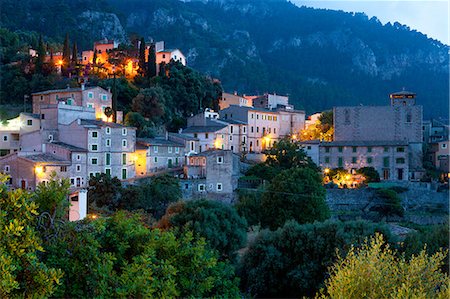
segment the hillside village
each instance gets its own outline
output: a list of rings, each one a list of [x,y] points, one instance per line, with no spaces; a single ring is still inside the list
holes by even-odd
[[[10,177],[8,183],[10,187],[33,190],[41,183],[48,182],[53,177],[69,179],[72,207],[70,213],[70,220],[84,219],[88,213],[86,192],[90,179],[103,173],[119,179],[125,184],[133,184],[140,179],[168,173],[179,178],[183,196],[187,199],[206,197],[228,202],[234,201],[239,184],[245,182],[245,171],[251,164],[266,161],[266,152],[282,140],[289,140],[303,150],[322,171],[326,186],[338,188],[357,188],[368,183],[363,170],[372,169],[379,175],[375,181],[403,186],[424,185],[435,189],[424,166],[424,161],[428,161],[439,173],[441,182],[447,182],[450,174],[448,157],[449,139],[448,126],[434,121],[424,121],[420,95],[404,90],[386,95],[386,104],[382,106],[364,106],[332,107],[332,130],[327,135],[311,133],[321,122],[322,112],[306,117],[305,111],[294,108],[287,96],[270,93],[249,96],[223,92],[217,103],[218,111],[206,107],[187,119],[187,125],[175,132],[164,131],[152,138],[139,138],[135,127],[125,125],[123,111],[118,111],[112,90],[90,85],[88,80],[81,79],[78,86],[32,93],[32,113],[22,113],[16,118],[4,121],[0,127],[1,141],[0,169]],[[148,43],[139,40],[133,49],[123,50],[115,41],[103,40],[94,43],[93,49],[81,52],[76,58],[63,53],[46,53],[44,62],[56,64],[58,73],[70,76],[84,73],[95,66],[100,75],[107,77],[123,76],[130,79],[142,72],[142,53],[153,74],[169,75],[165,66],[172,62],[188,63],[179,49],[165,49],[164,42]],[[74,70],[69,69],[65,62],[75,60],[78,67]],[[36,57],[37,53],[31,49],[29,55]],[[338,170],[338,175],[330,175]]]

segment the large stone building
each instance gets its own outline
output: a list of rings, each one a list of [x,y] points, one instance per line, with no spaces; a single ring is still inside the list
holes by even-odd
[[[333,109],[334,115],[334,141],[347,143],[358,142],[369,144],[372,142],[380,143],[389,142],[399,142],[407,144],[409,179],[418,179],[423,174],[422,159],[422,145],[423,137],[422,124],[423,120],[422,113],[422,106],[416,104],[416,94],[409,92],[403,91],[398,93],[394,93],[390,95],[391,105],[387,106],[370,106],[336,107]],[[406,173],[401,177],[408,177]]]
[[[111,92],[100,87],[87,87],[83,84],[78,88],[71,88],[51,90],[33,93],[32,95],[33,107],[33,113],[41,114],[41,108],[46,105],[63,103],[70,106],[79,106],[93,108],[95,109],[95,117],[106,121],[108,119],[104,112],[106,107],[112,107],[112,96]]]
[[[240,96],[236,93],[232,94],[224,92],[219,100],[219,109],[222,110],[229,107],[230,105],[234,105],[252,107],[253,105],[253,101],[251,98],[247,98],[243,96]]]
[[[28,133],[35,132],[40,130],[40,115],[36,114],[24,113],[20,113],[20,115],[13,119],[0,122],[0,157],[12,153],[17,152],[20,148],[20,138]]]

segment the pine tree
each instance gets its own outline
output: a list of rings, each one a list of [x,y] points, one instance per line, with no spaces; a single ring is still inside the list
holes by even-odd
[[[64,74],[67,74],[67,69],[69,65],[70,61],[70,51],[69,36],[67,32],[66,35],[63,48],[63,55],[62,59],[63,61],[62,70]]]
[[[145,77],[147,74],[147,67],[145,59],[145,41],[143,37],[142,37],[140,41],[139,54],[139,71],[141,75]]]
[[[156,76],[157,75],[156,64],[156,60],[155,45],[152,43],[149,48],[148,61],[148,77],[150,77],[151,78]]]
[[[38,57],[37,58],[35,68],[36,66],[36,73],[38,73],[42,74],[43,70],[43,66],[46,53],[44,44],[42,39],[42,35],[39,36],[39,41],[38,45],[37,52]]]

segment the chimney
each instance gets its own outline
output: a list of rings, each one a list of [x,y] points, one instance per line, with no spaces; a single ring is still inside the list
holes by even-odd
[[[81,90],[84,91],[85,89],[85,83],[81,83]]]

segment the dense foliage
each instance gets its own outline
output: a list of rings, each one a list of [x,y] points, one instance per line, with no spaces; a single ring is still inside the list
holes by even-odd
[[[38,207],[36,203],[31,200],[31,194],[21,189],[7,192],[3,177],[0,187],[0,297],[5,298],[31,298],[50,297],[55,291],[63,274],[60,270],[51,267],[42,262],[39,258],[44,250],[41,240],[35,227]]]
[[[307,224],[301,225],[292,221],[287,223],[281,228],[275,231],[264,230],[259,234],[254,242],[250,244],[248,250],[244,255],[239,266],[243,291],[258,297],[293,297],[312,296],[318,291],[327,276],[327,269],[336,260],[336,247],[342,252],[349,250],[351,245],[361,243],[364,238],[377,232],[388,233],[387,228],[382,225],[362,221],[348,222],[340,222],[328,221],[321,223]]]
[[[305,223],[317,221],[322,221],[328,218],[330,214],[329,209],[325,201],[325,190],[322,184],[322,179],[319,173],[309,168],[292,168],[282,172],[276,176],[265,190],[261,202],[262,217],[261,221],[263,226],[275,229],[283,225],[287,220],[295,220],[301,223]]]
[[[216,201],[201,199],[203,200],[193,200],[185,202],[179,202],[170,206],[158,226],[164,228],[178,228],[182,231],[186,230],[190,230],[207,240],[211,247],[219,252],[223,258],[233,258],[237,250],[245,246],[247,225],[245,219],[241,218],[232,206]]]
[[[326,283],[326,291],[322,297],[327,298],[363,298],[369,294],[378,298],[446,298],[450,297],[449,277],[440,270],[444,259],[447,253],[441,251],[429,256],[425,250],[408,260],[403,256],[398,257],[394,251],[386,244],[381,235],[377,235],[364,243],[361,248],[352,247],[345,258],[341,256],[331,269],[331,276]]]
[[[233,269],[228,263],[218,261],[216,255],[206,247],[205,239],[194,239],[192,233],[188,232],[176,236],[171,232],[162,232],[156,229],[149,229],[143,224],[137,215],[128,215],[122,211],[108,218],[67,224],[59,237],[46,244],[45,263],[63,270],[64,274],[63,283],[54,294],[58,297],[105,297],[109,298],[126,297],[207,297],[216,296],[237,297],[239,292]]]

